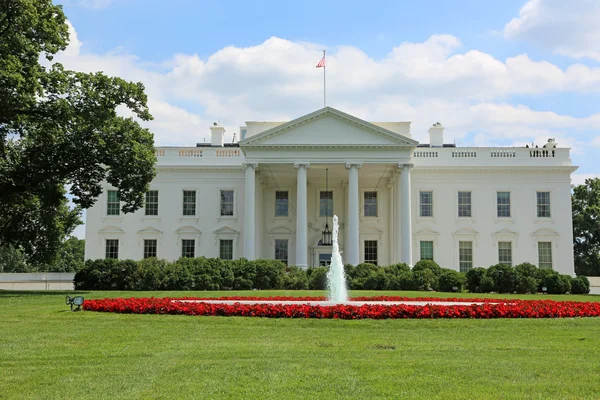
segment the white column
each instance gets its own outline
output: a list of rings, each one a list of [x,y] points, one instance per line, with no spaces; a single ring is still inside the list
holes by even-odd
[[[256,190],[255,171],[258,166],[258,163],[252,162],[245,162],[245,194],[244,223],[244,257],[250,260],[255,260],[256,211]]]
[[[388,243],[389,249],[388,253],[389,261],[389,265],[394,264],[398,262],[396,258],[397,254],[395,248],[396,250],[395,239],[395,234],[396,230],[395,225],[396,220],[395,217],[394,185],[394,181],[393,177],[389,179],[387,187],[389,191],[388,218],[388,226],[389,238]]]
[[[411,225],[412,220],[411,203],[411,185],[410,172],[413,165],[411,164],[402,164],[401,177],[400,175],[401,213],[401,236],[401,261],[412,267],[412,230]]]
[[[308,243],[308,233],[307,228],[308,224],[307,211],[307,170],[311,165],[307,163],[297,163],[293,165],[297,170],[297,196],[296,219],[296,266],[304,268],[308,267],[307,261]]]
[[[347,226],[348,230],[347,236],[348,242],[345,247],[345,255],[344,259],[346,263],[354,265],[359,265],[359,199],[359,177],[358,170],[362,165],[358,163],[347,163],[345,167],[349,169],[348,178],[348,222]]]

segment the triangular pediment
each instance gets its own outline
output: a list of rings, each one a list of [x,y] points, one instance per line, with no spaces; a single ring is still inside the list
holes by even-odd
[[[201,231],[195,227],[190,225],[186,225],[179,228],[175,231],[178,234],[201,234]]]
[[[382,127],[360,119],[330,107],[326,107],[319,110],[240,141],[240,147],[321,147],[331,147],[414,147],[419,143],[410,138],[391,131]]]
[[[240,231],[234,228],[227,225],[225,225],[213,230],[214,235],[215,234],[234,234],[236,235],[240,233]]]
[[[429,228],[426,228],[414,233],[415,236],[426,236],[439,235],[439,232],[433,230]]]
[[[493,235],[496,236],[518,236],[518,233],[510,230],[506,228],[503,229],[494,233]]]
[[[142,229],[138,230],[137,234],[160,234],[164,233],[159,229],[153,226],[149,225],[150,226],[147,226]]]
[[[559,236],[559,233],[556,231],[549,228],[540,228],[532,233],[533,236]]]
[[[457,230],[452,234],[457,235],[464,235],[477,236],[478,234],[479,233],[475,230],[471,228],[466,227]]]

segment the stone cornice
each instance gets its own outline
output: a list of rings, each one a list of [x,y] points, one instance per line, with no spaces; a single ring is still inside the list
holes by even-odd
[[[396,144],[382,145],[384,144],[375,144],[371,145],[367,144],[299,144],[288,144],[284,145],[278,144],[249,144],[244,146],[244,148],[261,149],[313,149],[317,148],[322,149],[384,149],[405,149],[410,148],[411,150],[414,146],[410,145]]]
[[[180,165],[182,166],[172,165],[166,166],[156,165],[156,169],[162,171],[174,171],[178,172],[187,171],[194,171],[217,172],[239,172],[245,170],[245,166],[241,165],[237,166],[231,166],[201,165]]]
[[[571,166],[526,166],[520,165],[522,166],[414,166],[412,170],[420,172],[500,172],[540,172],[555,173],[559,172],[564,173],[571,173],[577,170],[579,167]]]

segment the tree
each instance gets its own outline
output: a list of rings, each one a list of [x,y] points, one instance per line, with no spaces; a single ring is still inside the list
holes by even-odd
[[[68,210],[63,186],[68,185],[75,204],[83,208],[91,207],[102,192],[102,183],[107,182],[118,190],[124,213],[132,212],[142,206],[145,193],[155,174],[155,161],[153,135],[133,118],[117,116],[117,107],[124,106],[130,110],[135,118],[142,121],[151,120],[143,85],[104,75],[100,72],[89,74],[66,70],[60,63],[52,63],[53,55],[66,48],[69,38],[66,18],[60,6],[53,5],[51,0],[2,0],[0,4],[0,243],[22,248],[34,262],[51,262],[60,244],[78,224],[79,209]],[[51,64],[47,67],[39,63],[43,56]]]
[[[572,200],[573,224],[574,257],[575,261],[575,271],[577,275],[590,276],[600,276],[600,178],[585,179],[585,184],[576,186],[573,191]]]

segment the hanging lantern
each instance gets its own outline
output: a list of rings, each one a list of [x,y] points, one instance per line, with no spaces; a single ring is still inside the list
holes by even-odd
[[[326,209],[326,222],[324,230],[322,232],[322,237],[321,242],[323,246],[331,246],[332,244],[332,233],[328,225],[328,217],[329,205],[328,200],[329,202],[329,197],[327,194],[327,197],[326,202],[327,200]],[[328,169],[326,169],[326,192],[328,195]]]

